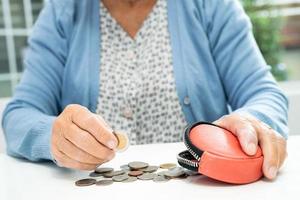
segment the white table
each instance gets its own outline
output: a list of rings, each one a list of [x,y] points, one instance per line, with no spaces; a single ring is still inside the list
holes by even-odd
[[[0,154],[0,200],[7,200],[40,199],[44,200],[63,199],[67,200],[88,199],[141,199],[145,200],[150,199],[179,199],[183,200],[196,199],[219,199],[228,199],[232,200],[237,199],[252,199],[250,200],[262,199],[283,200],[300,198],[300,136],[291,136],[289,140],[288,147],[289,156],[285,165],[281,171],[276,181],[271,182],[264,179],[252,184],[244,185],[231,185],[218,182],[203,176],[192,177],[182,180],[174,180],[164,183],[155,183],[151,181],[139,181],[131,183],[115,183],[112,185],[103,187],[99,186],[79,187],[74,185],[74,181],[88,176],[88,172],[81,172],[59,168],[50,163],[33,163],[23,160],[12,158],[4,154]],[[182,143],[176,143],[172,144],[165,144],[134,146],[130,147],[126,152],[118,154],[112,162],[106,165],[116,168],[123,164],[127,163],[134,160],[144,161],[153,164],[159,164],[165,162],[176,162],[176,154],[185,148]]]

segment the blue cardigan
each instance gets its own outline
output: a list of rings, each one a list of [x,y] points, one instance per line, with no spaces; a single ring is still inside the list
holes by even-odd
[[[251,29],[251,23],[237,0],[168,0],[168,18],[171,41],[176,86],[181,105],[187,121],[191,123],[200,120],[213,121],[233,111],[249,113],[268,124],[287,138],[287,113],[288,101],[279,89],[254,40]],[[2,125],[6,136],[8,154],[18,157],[23,157],[34,161],[44,159],[52,159],[50,149],[51,131],[54,120],[68,104],[80,104],[95,112],[97,103],[99,85],[100,61],[99,0],[50,0],[42,11],[33,29],[29,42],[29,48],[24,62],[26,69],[11,101],[4,112]]]

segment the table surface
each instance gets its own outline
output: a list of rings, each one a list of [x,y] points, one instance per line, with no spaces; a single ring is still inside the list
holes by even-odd
[[[12,158],[4,154],[0,154],[0,200],[42,199],[44,200],[61,198],[74,200],[81,199],[109,199],[164,199],[223,199],[221,200],[230,199],[270,199],[274,200],[279,199],[294,199],[299,197],[300,175],[300,155],[299,150],[300,140],[300,136],[290,136],[288,143],[288,150],[289,156],[276,181],[269,181],[264,178],[257,182],[245,185],[231,185],[212,180],[204,176],[194,176],[179,180],[173,180],[163,183],[155,183],[152,181],[138,181],[131,183],[115,183],[109,186],[100,186],[78,187],[74,185],[74,182],[79,179],[88,177],[88,172],[78,171],[60,168],[51,163],[33,163],[23,160]],[[125,152],[117,154],[114,160],[104,165],[115,168],[134,160],[147,162],[154,165],[158,165],[167,162],[176,162],[176,154],[185,148],[182,143],[172,143],[170,144],[159,144],[132,146]]]

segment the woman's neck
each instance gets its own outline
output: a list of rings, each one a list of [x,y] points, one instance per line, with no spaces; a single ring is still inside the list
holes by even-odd
[[[150,2],[154,2],[157,0],[101,0],[103,1],[110,4],[111,5],[119,6],[124,7],[131,7],[142,6],[146,6],[148,5],[152,3]]]
[[[133,39],[134,37],[140,28],[143,23],[143,22],[149,14],[154,6],[157,0],[102,0],[103,3],[110,13],[123,28]]]
[[[128,4],[135,4],[144,0],[120,0]]]

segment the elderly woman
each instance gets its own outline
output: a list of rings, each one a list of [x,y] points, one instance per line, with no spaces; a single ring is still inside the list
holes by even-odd
[[[113,159],[117,141],[111,130],[122,130],[128,133],[131,143],[138,144],[181,141],[183,129],[187,124],[198,121],[208,121],[213,122],[231,131],[237,136],[244,151],[250,155],[255,154],[259,143],[264,155],[263,172],[267,178],[274,179],[286,156],[287,120],[287,100],[278,87],[256,44],[251,31],[251,23],[237,0],[82,0],[50,0],[41,13],[33,29],[25,61],[26,70],[12,100],[6,108],[3,119],[3,125],[8,146],[7,153],[13,156],[26,158],[33,161],[46,160],[56,160],[59,166],[77,169],[88,170]]]

